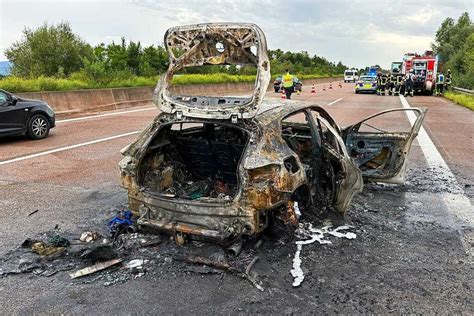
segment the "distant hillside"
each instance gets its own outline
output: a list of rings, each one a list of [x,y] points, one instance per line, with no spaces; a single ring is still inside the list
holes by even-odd
[[[0,61],[0,76],[2,76],[9,75],[11,72],[11,63],[8,61]]]

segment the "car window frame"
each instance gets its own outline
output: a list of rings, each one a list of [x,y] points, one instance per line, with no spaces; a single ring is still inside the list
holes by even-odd
[[[284,116],[280,121],[280,136],[282,137],[284,121],[289,117],[303,113],[307,122],[293,122],[299,124],[307,124],[310,129],[310,133],[312,140],[312,150],[314,154],[317,154],[317,151],[321,149],[322,143],[319,127],[313,117],[311,113],[309,108],[305,108],[303,109],[299,109],[292,112]]]
[[[1,94],[5,95],[6,98],[4,102],[3,103],[0,99],[0,105],[3,106],[8,106],[10,101],[11,101],[11,96],[7,93],[3,91],[0,91],[0,95]]]
[[[325,118],[319,115],[317,118],[319,120],[324,124],[333,135],[335,138],[337,142],[339,148],[336,149],[338,153],[344,156],[345,158],[350,159],[350,157],[348,153],[344,142],[341,135],[337,132]]]

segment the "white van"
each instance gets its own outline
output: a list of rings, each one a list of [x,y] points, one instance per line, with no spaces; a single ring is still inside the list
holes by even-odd
[[[358,80],[357,71],[352,69],[347,69],[349,70],[345,70],[344,75],[344,82],[356,82]]]

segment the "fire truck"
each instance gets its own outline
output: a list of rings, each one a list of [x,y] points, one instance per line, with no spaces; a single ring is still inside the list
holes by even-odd
[[[414,53],[408,53],[404,55],[402,62],[393,62],[391,68],[393,73],[395,68],[400,71],[402,75],[406,75],[412,68],[415,75],[414,91],[420,93],[432,94],[435,88],[438,64],[437,60],[432,51],[427,51],[422,55]]]

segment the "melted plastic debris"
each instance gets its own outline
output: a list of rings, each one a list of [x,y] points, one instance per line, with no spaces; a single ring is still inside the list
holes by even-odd
[[[299,210],[299,206],[298,202],[295,201],[293,207],[297,218],[298,220],[301,216],[302,215],[300,209]]]
[[[314,228],[311,223],[300,223],[298,228],[296,232],[297,237],[305,240],[300,240],[296,241],[297,249],[293,261],[293,269],[289,270],[294,279],[292,286],[296,287],[300,286],[304,279],[304,274],[301,265],[302,261],[300,257],[300,254],[304,245],[312,244],[317,241],[320,244],[331,244],[331,240],[324,239],[326,234],[334,236],[340,238],[355,239],[357,234],[350,232],[340,232],[352,228],[352,226],[346,225],[340,226],[334,229],[331,229],[333,224],[329,224],[320,228]]]

